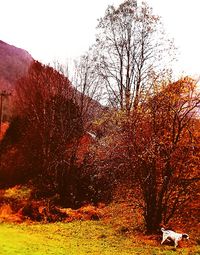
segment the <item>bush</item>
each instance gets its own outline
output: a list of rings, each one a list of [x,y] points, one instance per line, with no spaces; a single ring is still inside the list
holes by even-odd
[[[62,221],[66,219],[67,218],[67,214],[66,213],[61,211],[61,210],[54,205],[49,204],[48,201],[30,201],[21,209],[21,213],[23,217],[27,219],[27,218],[33,221],[53,222]]]

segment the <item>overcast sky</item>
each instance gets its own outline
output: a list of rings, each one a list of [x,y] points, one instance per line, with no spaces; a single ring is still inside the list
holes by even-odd
[[[95,40],[95,29],[97,25],[97,19],[103,16],[106,8],[109,4],[115,4],[116,6],[124,0],[0,0],[0,39],[8,43],[27,50],[34,58],[44,63],[48,63],[57,60],[63,62],[68,61],[83,54]],[[169,36],[174,38],[176,44],[179,48],[179,60],[174,68],[176,72],[184,72],[189,75],[200,75],[200,67],[199,63],[200,57],[200,0],[146,0],[149,5],[153,7],[154,13],[162,16],[164,25]]]

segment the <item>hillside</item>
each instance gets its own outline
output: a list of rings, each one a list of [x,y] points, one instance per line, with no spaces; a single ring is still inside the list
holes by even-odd
[[[32,56],[26,51],[24,50],[8,44],[0,40],[0,90],[4,89],[8,90],[13,88],[13,86],[17,79],[25,75],[28,70],[29,67],[33,60]]]
[[[14,46],[4,42],[0,40],[0,91],[5,90],[9,92],[13,90],[15,86],[15,82],[20,78],[27,74],[29,68],[34,61],[31,55],[25,50]],[[85,105],[84,109],[87,113],[87,119],[93,119],[99,115],[103,111],[103,107],[96,101],[85,95],[84,96],[79,92],[71,86],[72,91],[76,96],[78,104],[81,106],[84,99],[84,105]],[[4,114],[8,112],[8,108],[3,110]],[[3,105],[3,107],[7,108],[8,102]],[[4,98],[5,103],[6,98]]]

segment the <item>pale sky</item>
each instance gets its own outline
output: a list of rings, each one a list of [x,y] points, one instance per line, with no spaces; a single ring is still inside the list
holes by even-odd
[[[97,19],[103,16],[108,5],[113,4],[117,5],[124,0],[0,0],[0,40],[24,49],[28,51],[34,58],[44,63],[48,63],[57,60],[63,63],[71,60],[83,54],[95,40],[96,27],[98,23]],[[184,72],[188,75],[200,75],[200,67],[199,63],[200,57],[200,0],[145,0],[154,9],[154,13],[162,16],[165,29],[169,36],[174,38],[175,43],[179,48],[179,60],[173,68],[178,73]]]

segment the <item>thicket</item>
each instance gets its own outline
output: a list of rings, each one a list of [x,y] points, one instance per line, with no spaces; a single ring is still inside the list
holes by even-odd
[[[110,193],[110,191],[105,191],[104,179],[93,180],[94,170],[90,166],[90,172],[86,171],[83,166],[83,162],[79,165],[77,156],[80,140],[84,133],[84,127],[78,104],[69,80],[50,67],[44,66],[36,61],[31,67],[27,76],[19,80],[16,86],[16,93],[15,97],[13,118],[0,146],[1,154],[1,166],[0,171],[2,187],[29,182],[33,187],[33,191],[32,197],[36,199],[46,198],[52,199],[55,204],[59,204],[66,207],[76,208],[87,202],[96,203],[100,201],[108,201],[111,195],[104,197],[105,193]]]

